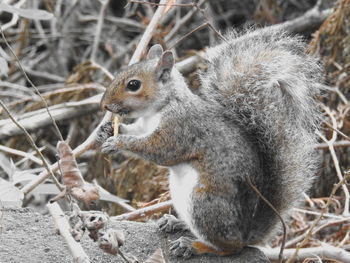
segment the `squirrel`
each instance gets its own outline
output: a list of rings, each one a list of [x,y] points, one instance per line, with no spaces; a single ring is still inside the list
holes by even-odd
[[[160,220],[159,227],[167,232],[187,227],[195,237],[182,237],[172,243],[170,250],[173,255],[187,257],[201,253],[212,253],[223,255],[238,253],[246,246],[264,243],[279,229],[279,217],[271,208],[251,187],[249,180],[283,217],[303,197],[303,192],[308,190],[320,163],[313,145],[317,142],[316,132],[320,118],[315,97],[320,93],[321,67],[315,58],[305,53],[305,43],[301,37],[289,35],[278,29],[266,28],[239,33],[229,33],[224,41],[206,51],[207,70],[199,75],[201,86],[196,94],[189,89],[184,78],[174,66],[174,57],[172,51],[164,51],[159,44],[151,47],[146,59],[121,71],[104,93],[101,103],[101,108],[131,118],[135,118],[136,122],[129,125],[121,124],[119,135],[113,136],[111,122],[105,123],[98,132],[98,140],[102,143],[101,150],[106,153],[126,151],[169,168],[169,187],[174,207],[182,222],[169,215]]]

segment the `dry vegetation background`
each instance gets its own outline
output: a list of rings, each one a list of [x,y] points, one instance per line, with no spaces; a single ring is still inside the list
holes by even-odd
[[[139,213],[134,219],[146,221],[161,216],[159,209],[152,210],[153,206],[169,200],[167,177],[167,170],[140,159],[121,154],[110,157],[101,154],[94,144],[94,131],[105,114],[98,108],[102,93],[116,71],[129,63],[158,6],[138,1],[112,0],[86,0],[82,1],[54,0],[8,0],[0,2],[0,21],[3,35],[0,39],[0,95],[2,106],[0,110],[0,201],[0,207],[6,203],[33,207],[42,212],[46,212],[45,203],[58,192],[51,179],[44,182],[49,175],[35,150],[22,130],[15,125],[6,112],[4,105],[28,132],[59,180],[61,176],[57,164],[57,142],[61,139],[45,107],[44,98],[62,136],[74,150],[79,169],[87,182],[95,181],[113,195],[105,194],[104,199],[91,206],[80,206],[86,209],[104,210],[111,216],[118,215],[121,219],[125,213],[149,206],[151,211],[145,218]],[[288,232],[285,253],[291,257],[299,247],[300,262],[343,262],[334,254],[349,255],[350,241],[349,193],[345,178],[349,174],[350,150],[350,104],[350,1],[276,0],[203,0],[191,1],[170,1],[155,30],[150,34],[152,38],[148,46],[159,42],[166,48],[172,47],[184,73],[194,90],[198,89],[197,71],[206,69],[200,60],[205,47],[218,41],[217,33],[233,28],[238,30],[249,25],[268,26],[280,25],[289,32],[302,34],[309,43],[309,52],[319,56],[324,65],[324,80],[328,87],[320,101],[320,107],[324,114],[319,144],[315,146],[324,160],[313,189],[300,208],[294,210],[288,225]],[[282,243],[282,233],[270,245],[277,248]],[[170,210],[168,201],[161,210]],[[129,204],[122,203],[119,198],[130,200]],[[276,255],[271,252],[270,259],[276,259]],[[199,27],[193,34],[185,35]],[[41,96],[32,86],[33,82]],[[310,255],[307,249],[314,249]],[[21,64],[20,68],[16,56]]]

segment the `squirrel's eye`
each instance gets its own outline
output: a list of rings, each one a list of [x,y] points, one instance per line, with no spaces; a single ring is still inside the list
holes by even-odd
[[[126,89],[133,92],[137,91],[141,86],[141,82],[138,80],[130,80],[127,84]]]

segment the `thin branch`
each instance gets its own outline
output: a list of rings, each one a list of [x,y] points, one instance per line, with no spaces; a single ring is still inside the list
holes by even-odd
[[[335,128],[330,124],[327,122],[322,122],[325,124],[330,128],[336,132],[341,136],[346,139],[346,140],[350,142],[350,137],[349,137],[345,134],[336,128]]]
[[[179,30],[181,28],[185,25],[198,10],[198,8],[194,7],[186,14],[186,15],[181,18],[181,20],[177,22],[170,32],[165,36],[164,40],[165,42],[169,42],[169,41]],[[199,7],[207,0],[200,0],[197,5]]]
[[[343,141],[339,141],[335,142],[332,144],[334,148],[349,147],[350,147],[350,143],[349,141],[341,140]],[[323,149],[321,150],[329,149],[328,144],[326,143],[322,143],[315,145],[315,149]]]
[[[103,94],[99,94],[86,99],[75,102],[67,102],[55,105],[48,107],[53,117],[58,121],[76,118],[77,117],[95,112],[99,109],[99,102]],[[51,118],[47,114],[46,109],[40,109],[35,111],[26,113],[21,116],[19,122],[27,131],[31,132],[39,128],[47,126],[51,124]],[[10,136],[18,135],[23,134],[23,130],[16,125],[11,123],[11,120],[5,119],[0,121],[0,139],[6,138]]]
[[[55,203],[49,203],[48,202],[47,207],[49,211],[52,216],[56,226],[59,231],[60,234],[64,239],[70,251],[73,256],[73,261],[76,262],[87,263],[91,261],[83,249],[80,243],[76,242],[72,236],[70,232],[71,228],[63,212],[57,202],[53,202]]]
[[[51,82],[64,82],[65,80],[66,79],[62,77],[54,74],[42,71],[34,70],[27,66],[23,66],[23,68],[27,74],[28,75],[43,79],[47,80]]]
[[[0,29],[4,31],[13,26],[17,24],[19,17],[19,15],[14,13],[12,13],[12,19],[7,23],[1,26],[0,25]],[[20,1],[13,5],[13,7],[19,8],[20,7],[27,1],[25,0],[20,0]]]
[[[317,226],[329,207],[334,196],[337,191],[346,181],[350,174],[350,170],[349,173],[346,173],[345,177],[333,187],[332,191],[330,195],[327,200],[326,204],[322,209],[320,214],[317,219],[313,222],[312,226],[308,230],[307,234],[302,242],[298,243],[297,247],[290,256],[286,262],[286,263],[290,263],[294,262],[295,257],[298,255],[299,251],[308,241],[312,235],[313,231],[313,229]]]
[[[129,65],[135,64],[137,62],[141,59],[142,54],[146,48],[151,39],[156,28],[164,13],[167,3],[171,0],[161,0],[159,4],[157,5],[160,5],[157,9],[149,24],[144,33],[132,57],[130,60]]]
[[[43,155],[40,151],[36,145],[34,141],[30,135],[21,124],[19,124],[10,112],[9,110],[3,102],[4,101],[0,100],[0,104],[3,108],[14,123],[21,129],[22,129],[27,139],[27,140],[30,144],[35,150],[42,161],[44,165],[48,172],[48,176],[50,175],[52,179],[59,189],[60,190],[62,191],[63,188],[58,181],[53,172],[49,164],[46,160]]]
[[[337,131],[336,133],[337,128],[337,124],[335,118],[333,114],[328,107],[324,107],[324,109],[329,117],[331,118],[333,131],[332,134],[332,138],[328,141],[322,134],[318,133],[324,142],[328,145],[331,155],[336,171],[339,180],[342,181],[343,177],[340,167],[333,145],[336,140],[337,136]],[[341,186],[343,190],[345,195],[345,201],[343,215],[347,217],[350,213],[349,214],[350,199],[350,195],[349,190],[345,184]]]
[[[149,4],[147,5],[149,5],[161,7],[165,7],[167,6],[174,7],[178,6],[179,7],[198,7],[198,4],[196,3],[179,4],[171,4],[169,5],[165,3],[156,3],[144,1],[132,0],[127,1],[130,3]]]
[[[199,26],[187,33],[179,39],[174,42],[169,48],[170,49],[174,48],[177,45],[186,38],[190,35],[197,31],[198,31],[206,27],[208,27],[213,30],[216,35],[224,41],[227,42],[227,39],[219,32],[212,26],[210,22],[205,22],[205,23]]]
[[[312,236],[324,229],[330,226],[338,225],[348,221],[350,221],[350,218],[341,218],[343,219],[334,220],[330,220],[317,228],[312,232]],[[288,247],[290,247],[294,245],[302,240],[306,237],[307,233],[306,232],[302,234],[287,242],[285,246]]]
[[[343,249],[328,245],[324,244],[319,247],[305,248],[299,249],[298,254],[298,260],[304,260],[308,258],[315,258],[317,257],[330,258],[339,262],[350,263],[350,253]],[[258,248],[271,260],[278,260],[279,254],[278,249],[274,249],[262,247]],[[283,257],[285,259],[293,255],[296,251],[296,249],[285,249]],[[315,261],[307,261],[310,262],[317,262]]]
[[[36,157],[31,154],[15,149],[11,148],[1,145],[0,146],[0,151],[1,151],[15,155],[23,157],[28,159],[42,166],[43,164],[43,163],[40,159]]]
[[[104,18],[105,12],[107,6],[109,1],[107,0],[100,0],[101,6],[97,24],[96,27],[96,31],[92,48],[92,50],[90,58],[91,61],[95,61],[97,49],[100,41],[100,37],[103,25]]]
[[[64,140],[60,131],[55,120],[51,115],[50,111],[49,111],[47,102],[46,101],[41,95],[38,89],[37,88],[29,78],[24,69],[19,59],[11,47],[6,38],[3,31],[0,26],[0,31],[6,45],[9,49],[12,54],[15,58],[17,62],[19,67],[23,74],[25,78],[28,82],[34,89],[40,97],[41,99],[44,103],[45,107],[47,110],[47,112],[52,120],[54,126],[56,130],[58,136],[61,141],[63,141]]]
[[[316,8],[312,8],[301,16],[291,20],[278,24],[268,27],[271,28],[279,28],[283,30],[288,32],[299,33],[304,32],[305,30],[319,27],[322,23],[332,12],[332,8],[321,11]]]
[[[264,202],[269,206],[278,217],[280,220],[282,224],[283,230],[283,236],[281,245],[280,249],[279,258],[279,262],[282,263],[283,257],[283,252],[285,245],[286,240],[286,236],[287,228],[285,223],[282,217],[278,211],[276,209],[262,194],[252,182],[249,176],[247,177],[247,181],[249,185]]]
[[[117,216],[111,217],[111,220],[119,221],[124,220],[134,220],[151,215],[155,213],[160,212],[167,210],[172,207],[172,201],[170,200],[171,201],[167,201],[153,205],[143,208],[136,210],[132,212],[122,214]]]
[[[298,208],[293,208],[293,210],[298,212],[301,213],[313,215],[318,215],[318,217],[321,213],[320,212],[312,211],[307,210]],[[323,213],[322,217],[327,217],[335,219],[345,219],[346,217],[339,215],[337,215],[329,213]]]

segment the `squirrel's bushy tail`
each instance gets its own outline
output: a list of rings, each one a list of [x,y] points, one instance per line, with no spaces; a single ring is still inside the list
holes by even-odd
[[[274,199],[274,204],[280,212],[284,212],[302,197],[302,192],[308,189],[311,181],[316,171],[318,162],[314,148],[316,141],[315,131],[319,120],[315,97],[319,92],[320,68],[316,60],[310,56],[305,54],[305,45],[299,37],[292,37],[279,30],[267,28],[249,32],[239,36],[232,32],[228,37],[228,41],[208,50],[208,70],[200,76],[202,84],[202,96],[209,100],[215,100],[224,106],[224,111],[239,125],[255,138],[260,148],[260,152],[266,155],[269,177],[280,182],[276,184],[280,189]]]

